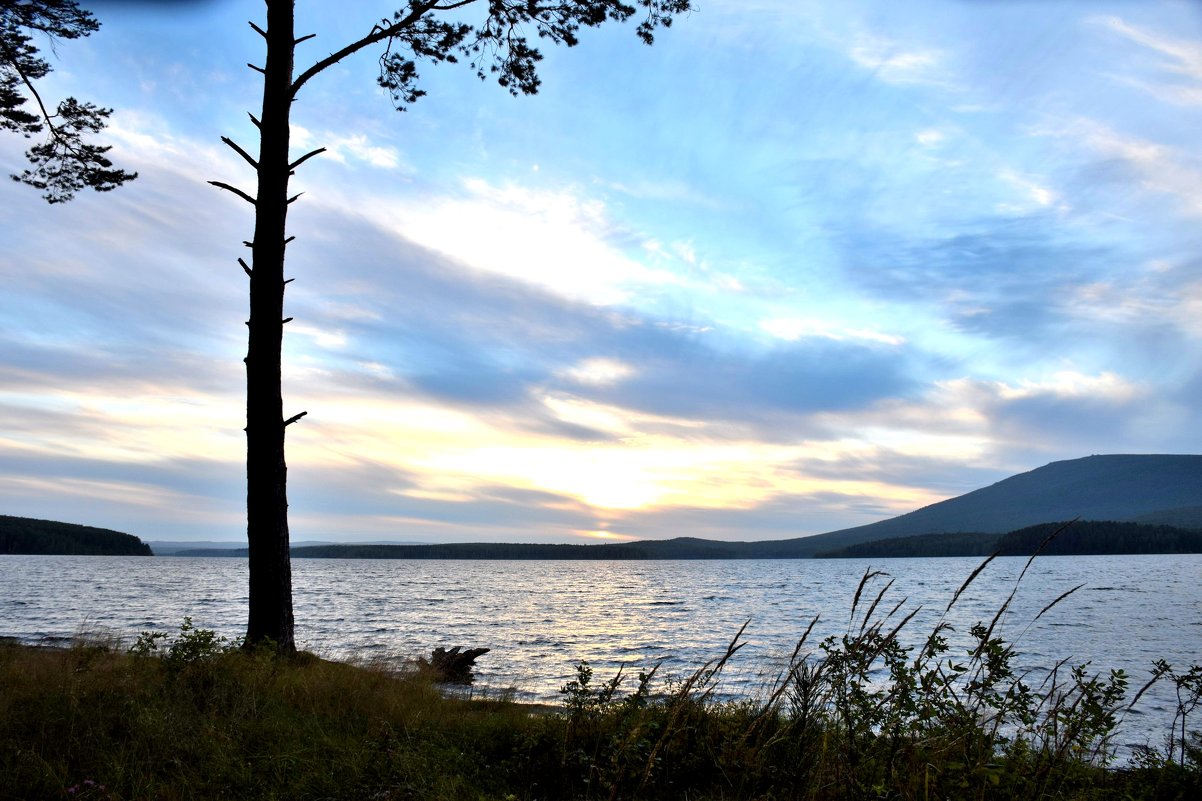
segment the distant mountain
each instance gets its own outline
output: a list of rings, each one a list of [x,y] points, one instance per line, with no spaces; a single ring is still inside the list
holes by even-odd
[[[776,549],[809,556],[863,542],[925,534],[946,534],[964,532],[1000,534],[1050,521],[1074,519],[1108,521],[1131,521],[1166,524],[1192,528],[1202,514],[1202,455],[1105,455],[1055,462],[958,497],[933,504],[901,516],[863,526],[773,543]]]
[[[119,555],[152,556],[152,550],[137,537],[112,530],[45,520],[0,515],[0,554],[16,555],[21,554],[50,555]]]

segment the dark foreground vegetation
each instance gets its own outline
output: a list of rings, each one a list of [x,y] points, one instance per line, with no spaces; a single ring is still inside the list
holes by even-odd
[[[117,555],[152,556],[151,549],[135,536],[106,529],[46,520],[0,515],[0,554]]]
[[[718,658],[689,675],[664,680],[654,668],[600,682],[582,662],[557,709],[443,696],[429,673],[394,665],[334,663],[309,654],[280,657],[269,645],[249,650],[185,623],[176,637],[144,633],[131,647],[91,640],[66,649],[0,645],[0,799],[14,799],[618,799],[1198,799],[1202,793],[1202,746],[1190,715],[1202,699],[1202,666],[1181,670],[1159,662],[1152,675],[1176,690],[1177,715],[1162,739],[1115,767],[1112,736],[1144,692],[1119,671],[1101,677],[1060,663],[1040,682],[1013,673],[1011,648],[996,635],[1009,600],[992,620],[975,625],[963,646],[950,646],[951,628],[940,622],[918,648],[906,648],[897,637],[911,618],[886,602],[878,573],[867,573],[858,590],[844,635],[813,644],[807,631],[775,681],[756,700],[722,701],[716,694],[724,668],[742,647],[738,636]],[[947,605],[950,610],[979,568]]]

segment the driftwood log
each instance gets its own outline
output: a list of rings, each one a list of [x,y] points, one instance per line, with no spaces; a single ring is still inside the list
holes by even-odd
[[[457,646],[449,650],[439,647],[433,649],[430,660],[422,658],[418,660],[421,668],[432,673],[436,682],[458,684],[471,684],[474,678],[472,672],[476,659],[489,651],[489,648],[471,648],[464,650]]]

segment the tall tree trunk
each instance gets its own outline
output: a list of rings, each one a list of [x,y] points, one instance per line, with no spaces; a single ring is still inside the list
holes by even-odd
[[[281,389],[285,240],[288,203],[290,114],[294,43],[294,0],[268,0],[267,5],[266,51],[260,133],[255,231],[252,245],[253,263],[250,279],[250,311],[247,361],[247,506],[249,561],[249,613],[246,643],[255,644],[270,638],[282,652],[295,651],[286,491],[285,434]]]

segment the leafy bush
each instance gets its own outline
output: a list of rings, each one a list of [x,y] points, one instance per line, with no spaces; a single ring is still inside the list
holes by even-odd
[[[241,647],[241,639],[231,641],[212,630],[195,628],[189,615],[183,619],[178,635],[173,638],[163,632],[142,631],[128,651],[130,655],[140,657],[161,656],[170,671],[178,671],[195,664],[212,661]]]

